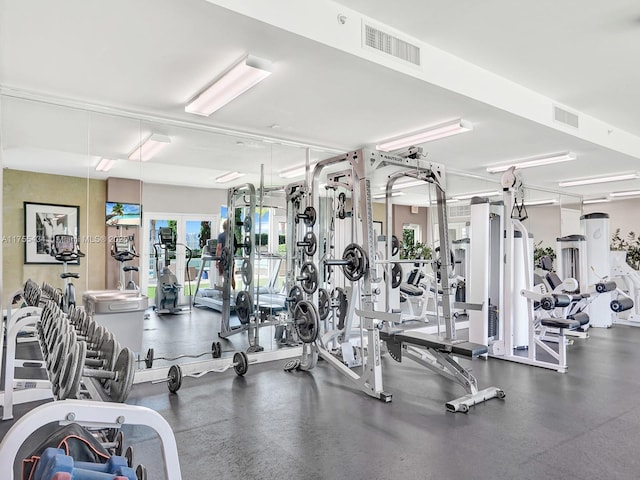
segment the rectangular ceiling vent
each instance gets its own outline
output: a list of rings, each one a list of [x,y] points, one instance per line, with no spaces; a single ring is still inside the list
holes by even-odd
[[[561,123],[574,128],[579,128],[579,117],[575,114],[565,110],[557,106],[554,106],[554,120],[559,123]]]
[[[369,47],[415,65],[420,66],[420,48],[401,39],[385,32],[371,25],[364,23],[364,44]]]
[[[448,205],[448,216],[452,218],[466,217],[470,216],[470,205]]]

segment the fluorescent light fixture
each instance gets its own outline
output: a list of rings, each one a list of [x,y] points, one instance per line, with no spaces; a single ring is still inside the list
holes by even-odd
[[[558,202],[558,200],[556,199],[547,199],[545,200],[525,201],[525,205],[528,206],[536,206],[554,204]]]
[[[597,198],[593,199],[588,199],[583,201],[583,204],[588,204],[605,203],[611,201],[607,198]]]
[[[165,135],[153,134],[139,145],[129,156],[129,160],[140,161],[148,161],[171,143],[171,138]]]
[[[222,175],[216,178],[215,181],[217,183],[226,183],[246,175],[245,173],[242,173],[235,171],[231,172],[229,172]]]
[[[499,191],[490,191],[486,192],[482,192],[459,195],[456,195],[452,196],[453,201],[454,200],[466,200],[470,199],[474,197],[489,197],[502,195],[503,192]]]
[[[96,171],[106,172],[110,170],[113,166],[115,163],[115,159],[112,159],[102,158],[99,162],[95,168]]]
[[[527,158],[525,159],[515,160],[511,163],[492,166],[486,168],[487,173],[499,173],[507,170],[513,166],[517,169],[527,168],[558,163],[575,160],[578,156],[574,153],[570,152],[562,152],[553,154]]]
[[[436,125],[420,131],[416,133],[407,134],[376,145],[376,149],[380,151],[387,152],[393,151],[398,149],[417,145],[423,143],[447,137],[453,135],[466,132],[473,130],[473,126],[470,122],[460,119]]]
[[[251,88],[271,74],[271,62],[249,55],[233,66],[213,83],[194,98],[185,108],[185,112],[206,116],[210,115],[224,106],[231,101]]]
[[[611,197],[620,197],[631,196],[640,195],[640,190],[634,190],[632,191],[626,191],[609,193]]]
[[[637,173],[629,173],[627,174],[621,174],[604,177],[599,177],[587,178],[560,182],[557,184],[561,187],[567,187],[596,184],[628,180],[636,179],[639,177]]]
[[[306,171],[306,165],[298,165],[287,169],[285,169],[279,172],[279,176],[282,178],[292,178],[299,177],[304,175]],[[312,172],[315,167],[315,162],[309,165]]]
[[[372,196],[373,199],[382,199],[386,198],[386,194],[377,194]],[[405,195],[405,193],[403,192],[392,192],[391,195],[391,197],[396,197]]]

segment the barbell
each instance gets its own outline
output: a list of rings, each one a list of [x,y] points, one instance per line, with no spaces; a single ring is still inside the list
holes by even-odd
[[[171,393],[176,393],[181,387],[183,378],[186,377],[199,378],[208,373],[222,373],[233,367],[235,372],[239,376],[243,376],[247,373],[249,363],[256,363],[256,359],[249,361],[247,355],[243,352],[236,352],[233,358],[233,362],[223,367],[209,369],[202,372],[191,374],[183,374],[180,366],[176,364],[171,366],[169,370],[168,377],[165,379],[152,381],[153,384],[164,382],[166,381],[168,388]]]
[[[181,358],[198,358],[209,354],[215,359],[221,357],[222,351],[220,342],[213,341],[211,345],[211,350],[207,351],[197,354],[182,354],[175,357],[155,357],[153,348],[148,348],[147,354],[145,358],[138,361],[144,361],[147,368],[152,368],[153,364],[155,360],[162,360],[173,361],[177,360]]]

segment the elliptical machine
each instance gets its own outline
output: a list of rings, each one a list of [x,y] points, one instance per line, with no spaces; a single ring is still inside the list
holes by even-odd
[[[58,234],[54,236],[53,247],[51,254],[58,261],[63,262],[63,272],[59,277],[65,280],[65,286],[62,297],[62,305],[59,305],[65,313],[68,313],[70,308],[76,305],[76,294],[75,287],[70,278],[80,279],[80,273],[68,272],[68,263],[77,261],[81,257],[86,256],[79,250],[75,236],[62,234]]]
[[[155,310],[159,313],[180,313],[183,309],[178,306],[179,297],[182,286],[178,282],[176,275],[169,268],[170,264],[169,251],[175,251],[177,244],[174,232],[170,227],[163,227],[159,229],[158,238],[158,243],[154,243],[155,263],[157,279],[157,285],[155,297]],[[186,266],[186,271],[189,272],[189,263],[192,258],[192,252],[190,248],[184,244],[179,243],[185,247],[188,254]],[[162,269],[160,267],[160,257],[159,253],[164,249],[164,265]]]
[[[117,261],[122,263],[122,267],[120,270],[120,279],[118,289],[121,290],[129,290],[140,291],[134,279],[133,272],[138,272],[140,267],[133,265],[126,265],[126,263],[139,256],[136,251],[134,243],[134,238],[132,234],[131,236],[121,236],[115,237],[114,242],[111,247],[111,256]],[[129,279],[127,282],[125,277],[127,272],[129,272]]]

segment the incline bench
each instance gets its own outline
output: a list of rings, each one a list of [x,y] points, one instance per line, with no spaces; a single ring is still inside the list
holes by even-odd
[[[384,332],[380,332],[380,338],[385,341],[390,355],[395,360],[401,363],[403,353],[414,361],[447,378],[460,384],[467,391],[467,395],[446,403],[447,411],[468,413],[469,407],[493,398],[505,398],[504,390],[494,387],[490,387],[480,391],[477,387],[477,380],[468,369],[459,364],[453,355],[462,356],[472,359],[489,352],[487,346],[466,341],[459,341],[415,331]]]

